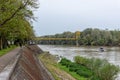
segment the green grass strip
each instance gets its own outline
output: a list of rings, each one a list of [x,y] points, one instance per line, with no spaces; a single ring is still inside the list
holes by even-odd
[[[67,67],[60,64],[59,63],[59,68],[65,71],[75,78],[75,79],[80,80],[87,80],[87,78],[85,78],[81,76],[80,77],[77,73],[76,75],[76,72],[73,72],[69,71],[69,69]]]
[[[9,47],[11,48],[8,48],[0,50],[0,57],[4,55],[10,51],[16,48],[17,47],[13,45],[11,46]]]

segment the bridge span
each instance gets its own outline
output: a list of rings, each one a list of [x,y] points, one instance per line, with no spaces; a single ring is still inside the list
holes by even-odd
[[[67,38],[58,38],[46,37],[36,37],[35,40],[36,42],[45,41],[49,41],[60,40],[58,41],[62,40],[60,41],[64,40],[71,41],[76,41],[76,46],[79,46],[78,40],[80,36],[80,32],[78,31],[75,32],[75,37],[73,38],[65,37]]]

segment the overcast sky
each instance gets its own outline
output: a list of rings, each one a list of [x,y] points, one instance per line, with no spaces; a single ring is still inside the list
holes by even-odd
[[[120,29],[120,0],[39,0],[40,6],[39,4],[39,8],[35,13],[35,17],[37,17],[37,22],[33,22],[35,32],[37,36],[48,35],[59,33],[61,33],[65,31],[70,31],[74,32],[77,31],[81,31],[87,28],[92,28],[107,29],[111,30],[112,29]]]

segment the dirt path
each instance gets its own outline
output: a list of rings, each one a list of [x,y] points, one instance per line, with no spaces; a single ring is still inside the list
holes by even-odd
[[[1,57],[0,58],[0,73],[11,61],[12,60],[16,57],[16,56],[20,50],[19,46],[18,48],[16,48],[13,50],[9,52]]]

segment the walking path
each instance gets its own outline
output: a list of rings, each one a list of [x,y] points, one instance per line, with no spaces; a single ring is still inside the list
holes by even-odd
[[[20,50],[19,46],[18,48],[16,48],[13,50],[9,52],[1,57],[0,58],[0,74],[2,70],[9,64],[10,64],[13,59],[15,59],[15,58]]]

